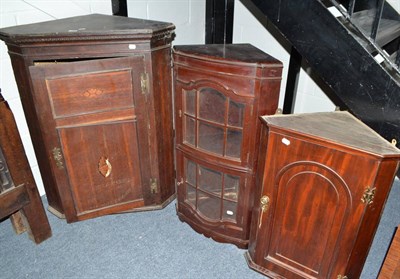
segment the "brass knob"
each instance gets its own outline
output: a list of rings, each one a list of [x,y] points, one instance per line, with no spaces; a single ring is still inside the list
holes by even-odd
[[[270,201],[269,197],[264,195],[264,196],[261,197],[260,202],[261,209],[264,214],[267,210],[268,210]]]
[[[262,217],[264,213],[268,210],[270,202],[270,198],[267,196],[265,195],[260,198],[260,204],[261,212],[259,220],[259,228],[261,227],[262,223]]]

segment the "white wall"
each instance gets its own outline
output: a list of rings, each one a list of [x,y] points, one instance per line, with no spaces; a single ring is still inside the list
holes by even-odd
[[[388,3],[395,9],[400,13],[400,1],[398,0],[387,0]]]
[[[175,32],[176,36],[173,42],[174,45],[191,44],[204,44],[205,32],[205,0],[150,0],[146,1],[140,0],[127,0],[128,12],[128,17],[134,17],[160,21],[171,22],[175,24],[176,28]]]
[[[174,1],[150,0],[144,1],[128,0],[128,16],[133,17],[157,20],[171,22],[176,25],[176,38],[173,44],[199,44],[204,43],[205,0],[172,0]],[[44,0],[0,0],[0,28],[24,24],[34,23],[44,21],[94,13],[112,14],[111,0],[72,0],[68,1],[52,0],[42,1]],[[23,111],[14,77],[9,56],[5,45],[1,40],[0,45],[0,86],[2,94],[10,106],[14,114],[24,147],[36,182],[41,195],[45,194],[37,163]]]

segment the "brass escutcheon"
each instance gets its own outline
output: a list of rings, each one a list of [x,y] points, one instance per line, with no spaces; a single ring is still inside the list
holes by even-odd
[[[368,205],[372,204],[375,194],[376,188],[371,188],[369,187],[365,189],[363,196],[361,199],[362,202],[367,204]]]
[[[98,169],[99,173],[105,177],[106,178],[110,176],[112,170],[112,166],[107,157],[102,156],[99,161],[98,164]]]

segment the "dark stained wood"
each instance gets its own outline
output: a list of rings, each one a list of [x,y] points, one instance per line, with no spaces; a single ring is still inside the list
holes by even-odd
[[[250,267],[273,278],[336,278],[340,275],[358,279],[371,244],[398,166],[400,151],[347,112],[328,112],[293,115],[268,116],[262,117],[264,124],[261,136],[261,147],[259,157],[259,173],[256,180],[255,203],[252,220],[249,250],[246,257]],[[371,204],[362,201],[367,188],[376,188]],[[261,198],[269,197],[269,203],[262,211]]]
[[[39,164],[51,212],[72,222],[118,212],[161,209],[173,199],[175,195],[172,116],[171,67],[170,45],[174,35],[174,24],[122,17],[93,14],[47,22],[1,29],[0,36],[7,44]]]
[[[232,243],[244,249],[248,246],[249,230],[256,170],[258,142],[261,124],[258,117],[275,113],[278,103],[282,66],[281,62],[248,44],[233,45],[207,45],[175,46],[173,50],[174,66],[176,145],[177,193],[178,197],[177,210],[179,218],[189,224],[198,232],[217,241]]]
[[[18,211],[25,206],[29,204],[30,201],[24,185],[19,185],[19,186],[8,189],[7,191],[1,192],[0,197],[0,219],[2,219]]]
[[[0,29],[0,38],[6,42],[29,43],[27,44],[50,42],[54,40],[61,41],[73,41],[88,40],[97,41],[101,39],[112,41],[114,40],[131,38],[130,39],[144,38],[151,39],[158,33],[165,33],[166,39],[173,34],[170,32],[176,28],[172,23],[162,22],[142,19],[130,18],[119,16],[110,16],[98,14],[91,14],[89,15],[79,16],[43,22],[4,28]]]
[[[400,231],[397,227],[397,231],[392,241],[385,259],[381,270],[379,274],[379,279],[385,279],[400,278]]]
[[[280,117],[276,116],[272,118],[265,118],[263,120],[268,121],[268,127],[282,127],[295,133],[305,133],[317,139],[322,139],[331,143],[373,154],[379,156],[383,156],[387,157],[392,155],[397,157],[398,149],[388,142],[383,140],[376,132],[371,131],[371,129],[355,117],[349,117],[349,113],[345,112],[336,112],[334,117],[329,113],[322,112],[320,113],[310,113],[296,114],[288,118],[283,115]],[[321,125],[320,123],[329,123],[329,125]]]
[[[38,244],[51,237],[51,229],[39,194],[18,132],[14,117],[7,103],[0,94],[0,144],[1,152],[4,157],[5,162],[0,162],[2,163],[0,193],[1,200],[0,219],[14,213],[10,218],[17,233],[21,233],[24,231],[28,231],[29,236],[34,242]]]

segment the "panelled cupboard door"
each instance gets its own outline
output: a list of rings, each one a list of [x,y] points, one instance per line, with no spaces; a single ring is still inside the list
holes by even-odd
[[[46,152],[52,161],[52,172],[57,182],[57,187],[61,195],[67,221],[80,220],[138,207],[144,206],[140,157],[148,158],[148,150],[137,146],[147,146],[146,129],[148,120],[146,115],[137,112],[137,107],[146,107],[145,97],[141,92],[140,73],[144,72],[143,56],[130,57],[54,63],[37,63],[29,68],[35,92],[34,96],[36,107],[40,107],[39,122],[45,127],[41,127],[46,142]]]
[[[257,209],[258,213],[254,260],[267,270],[272,277],[297,278],[337,278],[345,272],[347,260],[350,255],[356,236],[354,232],[358,230],[367,205],[361,202],[365,188],[369,185],[373,185],[376,172],[362,173],[366,170],[377,170],[377,162],[371,158],[357,154],[330,148],[299,138],[293,135],[270,132],[268,140],[267,154],[265,165],[268,166],[262,182],[263,188]],[[358,166],[352,172],[346,171],[350,166]]]

